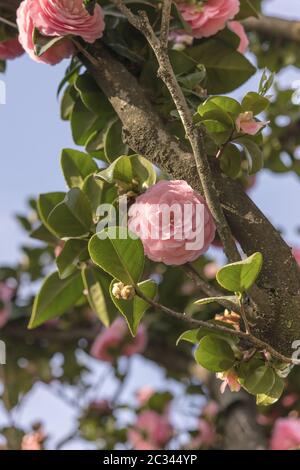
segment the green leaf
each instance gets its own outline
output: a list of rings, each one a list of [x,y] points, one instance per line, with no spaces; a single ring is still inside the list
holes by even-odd
[[[72,188],[66,195],[63,201],[56,206],[54,208],[49,215],[48,220],[49,226],[58,234],[60,238],[76,238],[88,236],[92,230],[93,222],[91,208],[88,200],[85,194],[78,188]]]
[[[220,372],[229,370],[233,366],[235,362],[235,357],[233,352],[228,342],[214,335],[209,335],[202,338],[200,342],[198,347],[195,352],[195,356],[196,362],[205,368],[213,372]]]
[[[116,317],[116,309],[114,304],[111,299],[109,292],[110,285],[111,279],[106,273],[95,267],[89,267],[82,270],[82,275],[84,286],[86,290],[89,303],[92,309],[97,315],[103,324],[108,327],[112,323]]]
[[[64,280],[60,280],[58,273],[55,272],[46,278],[39,292],[35,298],[31,317],[29,325],[30,329],[36,328],[51,319],[61,315],[75,305],[78,300],[82,295],[83,290],[83,286],[80,274],[73,275]]]
[[[194,302],[194,304],[199,305],[204,305],[215,302],[223,301],[227,301],[232,303],[238,305],[237,299],[236,296],[218,296],[220,297],[215,297],[203,298],[198,300]]]
[[[264,406],[268,406],[273,404],[278,401],[282,394],[285,386],[284,380],[275,373],[275,379],[274,383],[272,387],[267,393],[268,394],[258,394],[256,398],[256,401],[257,405]]]
[[[151,306],[151,305],[137,295],[135,295],[133,299],[128,300],[118,299],[112,294],[112,289],[114,284],[118,282],[115,278],[111,284],[110,289],[111,297],[114,303],[118,309],[125,318],[132,336],[136,336],[139,325],[142,318],[147,309]],[[138,287],[145,296],[151,299],[155,297],[157,290],[157,286],[154,282],[150,280],[146,280],[138,284]]]
[[[97,176],[109,183],[121,182],[127,184],[130,188],[133,183],[138,183],[137,189],[141,190],[149,187],[155,184],[157,176],[154,166],[144,157],[137,155],[125,156],[120,157],[116,160],[107,168],[97,174]]]
[[[127,285],[133,285],[138,282],[142,274],[144,267],[144,252],[142,242],[138,239],[132,239],[128,230],[123,227],[111,227],[94,235],[89,242],[89,251],[92,261],[115,278]],[[103,240],[98,237],[105,237]]]
[[[61,164],[63,172],[66,182],[70,188],[77,187],[81,188],[83,184],[86,177],[91,174],[97,172],[98,168],[96,164],[90,155],[73,149],[63,149],[61,156]]]
[[[217,120],[213,119],[206,119],[202,121],[202,123],[205,127],[207,131],[218,145],[222,145],[223,144],[229,140],[232,133],[232,128],[225,124]]]
[[[255,116],[266,110],[270,104],[270,101],[265,97],[255,92],[248,92],[242,101],[242,110],[243,112],[252,111],[254,116]]]
[[[105,127],[107,123],[106,116],[98,115],[88,109],[84,104],[81,99],[82,98],[77,98],[71,114],[71,126],[73,139],[76,144],[80,146],[85,146],[87,142],[91,135],[97,131],[99,131]]]
[[[259,18],[260,0],[243,0],[241,3],[240,10],[236,17],[234,18],[237,20],[242,20],[249,17],[254,17]]]
[[[79,93],[82,101],[85,107],[91,112],[95,115],[102,118],[103,124],[105,124],[111,120],[115,113],[110,103],[93,78],[90,73],[86,72],[78,76],[75,82],[75,88]]]
[[[65,197],[65,192],[53,192],[49,193],[41,194],[38,199],[37,204],[37,208],[39,216],[41,220],[47,229],[55,236],[57,236],[56,232],[48,223],[48,219],[49,215],[56,205],[57,206]]]
[[[245,151],[247,157],[249,169],[249,174],[251,175],[256,173],[262,169],[264,164],[263,153],[260,147],[256,143],[255,141],[249,138],[245,137],[239,137],[238,139],[234,139],[236,143],[242,145]]]
[[[232,98],[224,96],[215,96],[207,99],[203,105],[198,106],[198,112],[202,115],[209,110],[217,108],[228,114],[230,114],[233,120],[235,120],[241,112],[241,106],[239,102]]]
[[[128,147],[127,144],[124,144],[122,138],[122,124],[120,120],[116,120],[110,124],[106,133],[104,140],[104,149],[107,160],[111,163],[121,155],[126,155],[128,151]]]
[[[48,230],[44,224],[41,224],[34,230],[30,233],[30,238],[31,238],[45,242],[48,244],[56,246],[59,242],[59,239],[55,236]]]
[[[234,263],[229,264],[221,268],[217,273],[216,278],[219,284],[226,289],[232,292],[243,292],[249,289],[253,285],[257,278],[262,268],[263,258],[261,253],[258,252],[245,259],[241,261]]]
[[[212,334],[216,337],[220,338],[233,345],[239,342],[239,338],[236,336],[229,333],[220,331],[216,332],[212,332],[212,330],[208,327],[201,327],[197,329],[189,330],[182,333],[177,340],[176,345],[177,345],[182,341],[186,341],[196,345],[199,344],[200,340],[206,336]],[[212,320],[208,320],[207,323],[217,326],[225,326],[230,330],[231,326],[220,321]]]
[[[34,28],[33,36],[34,50],[35,54],[39,57],[46,53],[49,49],[56,45],[65,40],[65,37],[50,37],[42,35],[37,28]]]
[[[66,242],[60,254],[56,259],[56,263],[58,268],[60,278],[63,279],[67,278],[70,275],[77,269],[79,262],[87,260],[88,256],[87,241],[82,240],[78,239],[71,239]]]
[[[191,330],[188,330],[182,333],[179,337],[176,342],[176,346],[182,341],[186,341],[193,344],[198,344],[201,338],[201,337],[199,334],[199,329],[195,329]]]
[[[248,392],[254,395],[261,394],[267,394],[271,390],[274,385],[275,381],[275,373],[272,367],[267,366],[263,365],[254,370],[244,381],[243,386]]]
[[[207,77],[206,86],[210,94],[218,94],[231,92],[247,81],[256,71],[255,67],[241,54],[218,39],[210,39],[196,46],[188,48],[185,54],[189,56],[198,64],[203,64],[207,72]]]
[[[242,159],[241,153],[238,148],[234,145],[229,142],[223,150],[220,160],[220,166],[223,173],[230,177],[234,179],[238,177],[241,171]]]
[[[94,175],[89,175],[85,180],[83,185],[82,190],[88,198],[92,208],[93,215],[96,215],[99,206],[104,203],[108,204],[112,204],[116,199],[118,195],[116,187],[109,184],[102,180],[96,179]]]

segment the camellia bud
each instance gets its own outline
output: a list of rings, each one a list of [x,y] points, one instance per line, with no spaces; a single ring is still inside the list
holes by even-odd
[[[127,300],[131,300],[135,295],[135,290],[133,286],[129,285],[125,285],[121,282],[118,282],[113,285],[112,289],[112,293],[114,297],[120,300],[120,299]]]

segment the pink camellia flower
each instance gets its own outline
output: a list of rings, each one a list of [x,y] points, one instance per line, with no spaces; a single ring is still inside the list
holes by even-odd
[[[195,436],[191,441],[188,446],[189,449],[200,449],[198,448],[203,447],[207,448],[212,446],[215,442],[217,437],[214,425],[204,419],[199,419],[198,426],[198,435]]]
[[[46,435],[41,429],[36,431],[29,434],[27,434],[23,437],[21,445],[21,449],[24,451],[38,451],[42,450],[42,446],[43,442],[46,438]]]
[[[24,53],[24,50],[19,41],[18,38],[11,38],[0,42],[0,60],[8,60],[16,58],[20,56]]]
[[[298,264],[300,267],[300,248],[293,247],[295,248],[292,249],[292,253]]]
[[[180,180],[160,181],[149,189],[143,194],[137,197],[136,202],[130,207],[128,228],[139,237],[143,244],[145,253],[151,260],[169,265],[181,265],[195,260],[208,249],[215,236],[215,224],[203,198],[184,181]]]
[[[74,47],[71,41],[66,38],[54,45],[40,57],[37,57],[34,51],[33,34],[35,27],[43,36],[54,37],[67,36],[72,35],[81,37],[87,42],[92,43],[103,35],[103,31],[105,27],[103,11],[100,5],[96,4],[93,15],[90,15],[85,8],[82,0],[23,0],[17,12],[17,22],[19,29],[19,39],[24,48],[34,60],[54,65],[63,59],[71,56],[74,51]]]
[[[12,297],[14,296],[15,290],[7,285],[6,283],[1,282],[0,285],[0,328],[4,327],[9,319],[11,312],[12,308],[11,303]]]
[[[217,402],[213,400],[211,400],[206,404],[202,410],[202,415],[208,418],[213,418],[218,414],[219,410],[219,406]]]
[[[95,358],[107,362],[112,363],[120,356],[124,356],[128,357],[143,352],[146,346],[147,340],[146,328],[142,325],[139,326],[137,334],[134,339],[130,334],[128,328],[125,322],[122,318],[117,318],[110,327],[103,330],[94,341],[91,350],[91,355]]]
[[[231,391],[232,392],[236,392],[240,391],[241,387],[240,383],[238,382],[238,378],[236,374],[233,370],[229,370],[229,371],[218,373],[216,374],[217,378],[218,378],[224,382],[220,385],[220,390],[222,394],[225,392],[227,385]]]
[[[147,410],[140,413],[135,424],[128,432],[128,439],[135,450],[158,450],[164,448],[167,443],[172,437],[172,427],[166,415],[159,415],[156,411]]]
[[[151,387],[146,385],[137,391],[136,396],[138,401],[141,406],[144,406],[149,400],[155,392],[155,390]]]
[[[300,449],[300,419],[294,418],[279,418],[275,423],[272,434],[270,445],[271,450],[287,450]]]
[[[241,113],[236,120],[236,128],[238,132],[242,132],[246,134],[253,135],[257,134],[264,127],[269,124],[269,121],[267,121],[259,122],[254,119],[252,111],[248,111]]]
[[[281,402],[284,407],[289,408],[291,407],[298,401],[299,397],[296,393],[289,393],[283,397]]]
[[[228,27],[240,38],[240,42],[239,46],[237,50],[242,54],[245,54],[248,49],[249,45],[249,40],[245,30],[243,26],[240,22],[236,21],[231,21],[228,23]]]
[[[20,5],[17,11],[17,23],[19,30],[19,40],[22,46],[32,59],[38,62],[54,65],[58,63],[62,60],[71,56],[74,51],[74,47],[71,41],[67,39],[60,41],[48,50],[41,56],[36,56],[33,39],[33,35],[35,26],[31,14],[31,8],[33,4],[32,0],[24,0]]]
[[[221,30],[225,28],[227,22],[235,17],[239,11],[240,7],[240,0],[208,0],[204,2],[197,2],[193,4],[178,3],[178,8],[182,15],[184,20],[192,27],[192,35],[197,38],[208,37],[214,35]]]

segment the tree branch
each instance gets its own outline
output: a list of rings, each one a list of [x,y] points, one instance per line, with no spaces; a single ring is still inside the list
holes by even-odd
[[[252,31],[268,36],[275,37],[279,37],[296,42],[300,42],[300,21],[296,21],[283,19],[275,17],[267,16],[260,16],[260,18],[256,18],[252,17],[245,20],[242,22],[247,30]]]

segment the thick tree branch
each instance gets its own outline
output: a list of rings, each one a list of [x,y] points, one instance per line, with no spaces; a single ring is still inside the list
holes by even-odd
[[[283,19],[275,17],[267,16],[260,16],[260,18],[256,18],[252,17],[245,20],[242,22],[247,30],[256,32],[264,35],[278,38],[278,37],[297,42],[300,42],[300,21],[295,21]]]

